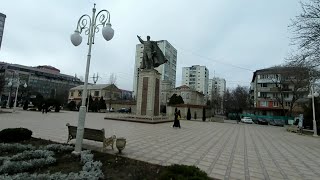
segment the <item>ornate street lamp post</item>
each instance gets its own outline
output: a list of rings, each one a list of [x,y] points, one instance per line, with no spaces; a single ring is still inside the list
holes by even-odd
[[[314,92],[314,84],[312,84],[311,87],[311,94],[307,95],[309,96],[307,97],[312,99],[313,118],[313,127],[314,135],[312,136],[318,136],[317,133],[317,127],[315,117],[315,111],[314,98],[319,96],[320,95],[316,92]]]
[[[88,40],[87,45],[89,45],[86,68],[85,77],[84,89],[82,95],[82,103],[79,112],[77,131],[75,149],[73,153],[78,154],[81,152],[82,146],[84,129],[86,113],[85,100],[86,102],[87,93],[88,77],[90,64],[91,52],[91,48],[94,43],[95,33],[99,32],[99,26],[102,26],[102,34],[104,38],[108,41],[112,39],[114,35],[114,31],[111,27],[110,20],[110,13],[106,10],[102,10],[95,14],[96,12],[95,3],[92,12],[92,17],[86,14],[81,16],[77,23],[77,27],[75,31],[71,36],[71,41],[74,46],[80,45],[82,41],[82,37],[80,35],[84,29],[85,35],[88,35]]]

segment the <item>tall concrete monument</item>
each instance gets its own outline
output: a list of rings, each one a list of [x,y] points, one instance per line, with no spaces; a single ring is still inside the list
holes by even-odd
[[[147,116],[151,116],[151,117],[160,115],[160,81],[161,75],[158,71],[153,69],[167,62],[167,60],[162,52],[158,46],[156,41],[150,41],[150,36],[148,36],[146,41],[142,40],[140,36],[137,36],[139,40],[144,46],[143,54],[143,58],[140,67],[139,77],[138,82],[137,105],[137,115]]]

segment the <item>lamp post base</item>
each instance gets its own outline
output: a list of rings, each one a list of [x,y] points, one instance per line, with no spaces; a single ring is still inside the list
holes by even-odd
[[[318,135],[317,134],[313,134],[314,137],[318,137]]]
[[[76,156],[80,156],[80,152],[74,150],[73,152],[72,150],[72,154]]]
[[[86,113],[86,106],[80,106],[79,113],[78,123],[77,130],[76,140],[75,149],[73,153],[74,154],[80,153],[82,149],[83,136],[84,132],[85,121]]]

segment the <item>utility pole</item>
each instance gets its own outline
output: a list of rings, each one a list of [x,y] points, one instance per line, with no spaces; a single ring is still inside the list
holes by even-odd
[[[95,85],[99,78],[100,78],[97,72],[97,76],[95,76],[95,72],[93,76],[94,77],[91,77],[94,83],[94,85]],[[89,112],[89,105],[91,93],[91,89],[89,89],[89,96],[86,97],[88,97],[87,104],[87,112]],[[90,86],[93,87],[93,85]]]

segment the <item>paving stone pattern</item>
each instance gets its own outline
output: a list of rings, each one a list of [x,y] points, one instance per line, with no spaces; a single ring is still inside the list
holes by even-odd
[[[106,113],[87,113],[86,127],[99,129],[104,128],[106,131],[106,136],[110,136],[114,134],[118,137],[125,137],[127,140],[127,145],[123,152],[124,156],[156,164],[166,165],[175,164],[195,165],[209,174],[209,176],[221,179],[314,179],[320,179],[320,138],[299,135],[286,132],[284,128],[280,127],[244,124],[185,121],[181,121],[182,129],[176,129],[172,128],[172,123],[154,124],[148,124],[108,120],[103,119]],[[66,142],[67,138],[67,130],[66,123],[73,125],[77,125],[78,112],[66,112],[42,114],[39,112],[20,111],[13,114],[8,113],[0,114],[0,129],[16,127],[23,127],[31,129],[34,133],[33,136],[60,142]],[[102,147],[101,143],[84,140],[84,144],[95,147]],[[117,152],[110,149],[106,152],[113,153]]]

